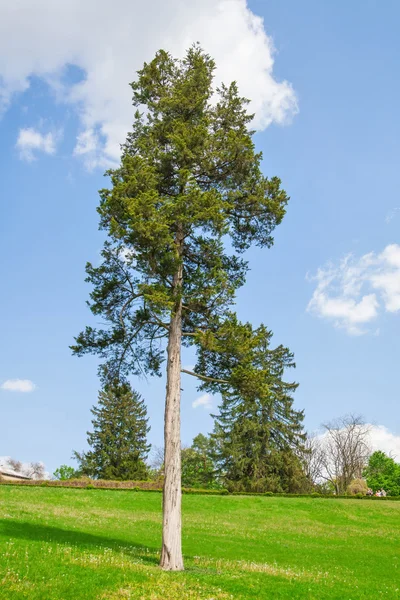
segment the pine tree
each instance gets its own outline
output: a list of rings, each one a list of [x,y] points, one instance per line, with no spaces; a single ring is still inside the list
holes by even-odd
[[[305,441],[302,423],[304,416],[302,411],[298,411],[293,408],[293,394],[299,384],[284,382],[284,371],[294,366],[293,354],[282,346],[270,350],[271,333],[263,325],[254,331],[250,324],[241,325],[233,322],[236,335],[240,332],[241,340],[236,352],[231,352],[228,365],[224,360],[214,359],[215,372],[224,378],[224,373],[244,370],[251,372],[251,364],[257,365],[257,377],[252,381],[250,377],[244,384],[249,388],[238,393],[238,389],[225,390],[219,412],[215,417],[215,427],[213,436],[218,473],[226,486],[237,491],[256,491],[293,492],[298,491],[306,484],[299,457]],[[228,331],[225,343],[229,343],[230,336]]]
[[[92,285],[90,308],[93,314],[101,317],[104,328],[87,327],[77,338],[72,350],[76,354],[95,353],[102,359],[101,373],[103,377],[121,379],[133,374],[161,375],[162,362],[166,359],[166,391],[164,424],[165,470],[163,501],[163,538],[160,563],[165,570],[183,570],[181,540],[181,467],[180,412],[181,372],[196,377],[204,384],[213,378],[215,386],[233,388],[246,394],[245,379],[256,379],[257,365],[251,365],[251,372],[225,372],[225,379],[210,374],[215,353],[230,353],[219,341],[231,319],[230,309],[237,289],[244,284],[248,265],[240,255],[251,246],[270,247],[273,243],[272,231],[283,219],[288,198],[277,177],[267,178],[261,171],[262,154],[255,151],[250,124],[253,116],[247,112],[248,101],[240,96],[236,83],[213,89],[214,61],[197,46],[192,46],[182,61],[161,50],[149,64],[145,63],[132,87],[135,111],[133,127],[124,146],[119,168],[109,171],[112,187],[100,191],[100,225],[108,234],[100,266],[87,265],[88,280]],[[181,369],[181,346],[194,346],[203,357],[195,371]]]
[[[80,471],[84,474],[97,479],[120,480],[138,480],[145,479],[147,475],[147,467],[145,463],[150,447],[147,443],[147,434],[149,430],[146,406],[140,395],[132,389],[128,382],[120,384],[108,384],[100,391],[98,405],[93,407],[91,411],[94,417],[92,421],[93,431],[87,433],[87,440],[91,450],[79,454],[75,451],[74,455],[80,464]]]

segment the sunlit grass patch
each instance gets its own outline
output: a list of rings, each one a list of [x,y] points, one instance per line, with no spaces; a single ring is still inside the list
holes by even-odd
[[[353,600],[375,597],[399,598],[400,564],[400,503],[292,498],[227,497],[184,496],[183,500],[184,514],[183,545],[186,569],[184,573],[164,573],[158,567],[161,538],[161,494],[99,490],[80,490],[60,488],[15,488],[3,486],[0,491],[0,600],[63,600],[118,599],[169,600],[180,599],[218,600],[254,598],[319,599],[329,598]]]
[[[202,586],[198,584],[191,583],[182,579],[180,580],[174,579],[174,576],[170,574],[163,574],[151,577],[147,581],[128,588],[122,588],[116,591],[110,592],[108,591],[99,597],[105,600],[127,600],[129,599],[152,600],[226,600],[234,598],[234,596],[223,591],[209,586]]]

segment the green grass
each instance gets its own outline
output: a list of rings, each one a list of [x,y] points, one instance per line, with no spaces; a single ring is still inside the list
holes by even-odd
[[[163,573],[157,566],[161,532],[161,494],[144,492],[0,486],[0,599],[54,600],[195,599],[213,600],[226,599],[333,598],[344,600],[367,598],[400,598],[400,503],[310,498],[183,496],[184,528],[183,541],[186,569],[184,573]]]

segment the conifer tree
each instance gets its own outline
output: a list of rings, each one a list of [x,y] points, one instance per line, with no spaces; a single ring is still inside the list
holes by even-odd
[[[148,423],[147,410],[142,397],[125,382],[121,384],[107,384],[99,394],[98,405],[93,407],[91,411],[94,417],[92,421],[93,431],[87,433],[87,440],[90,447],[90,451],[79,453],[74,451],[74,456],[80,465],[80,472],[97,479],[120,480],[138,480],[145,479],[147,475],[147,468],[145,462],[151,447],[147,444]]]
[[[299,456],[302,451],[306,437],[303,428],[304,412],[293,409],[293,394],[299,384],[284,381],[285,370],[295,366],[293,355],[286,347],[270,348],[272,333],[263,325],[254,330],[250,323],[240,324],[233,314],[231,320],[225,329],[220,331],[220,344],[230,349],[228,354],[215,351],[208,356],[206,351],[200,352],[200,361],[212,362],[213,368],[209,372],[212,376],[232,379],[238,381],[232,387],[224,386],[222,403],[215,421],[213,439],[218,472],[225,485],[235,490],[254,491],[297,491],[305,483]],[[219,391],[219,387],[209,382],[202,386],[211,391]]]
[[[123,147],[120,167],[110,171],[111,188],[100,191],[100,225],[108,234],[101,266],[87,265],[88,280],[92,285],[90,309],[106,324],[101,328],[88,327],[75,339],[74,354],[96,353],[102,360],[102,376],[120,379],[133,374],[161,375],[162,362],[166,359],[166,387],[164,436],[165,452],[165,472],[163,502],[163,536],[160,565],[166,570],[183,570],[181,543],[181,468],[180,413],[181,372],[196,377],[204,385],[211,384],[220,391],[234,389],[241,398],[252,387],[264,395],[263,373],[257,374],[259,366],[246,359],[247,369],[224,370],[224,378],[215,372],[212,364],[216,354],[229,355],[241,341],[233,330],[239,325],[229,312],[237,290],[245,281],[247,263],[240,255],[253,244],[266,248],[273,244],[272,231],[283,218],[288,198],[277,177],[267,178],[261,171],[261,154],[255,151],[246,100],[240,97],[236,83],[213,89],[214,61],[197,46],[192,46],[182,61],[160,50],[149,64],[145,63],[132,87],[135,111],[133,127]],[[181,369],[181,346],[195,346],[200,354],[196,370]],[[230,348],[220,342],[229,326],[231,330]]]

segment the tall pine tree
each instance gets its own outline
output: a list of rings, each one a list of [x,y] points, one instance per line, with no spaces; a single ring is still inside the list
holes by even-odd
[[[97,479],[120,480],[138,480],[145,479],[147,475],[147,467],[145,463],[150,447],[147,443],[147,434],[149,430],[146,405],[138,393],[132,389],[128,382],[120,384],[115,383],[106,385],[99,395],[98,405],[93,407],[91,411],[94,417],[92,421],[93,431],[87,433],[87,440],[90,447],[90,451],[79,453],[75,451],[74,455],[80,466],[80,471],[84,474]]]
[[[216,353],[229,354],[232,349],[220,343],[231,320],[230,310],[237,289],[244,284],[248,266],[240,255],[252,245],[269,248],[273,243],[272,231],[283,219],[288,198],[277,177],[267,178],[261,170],[262,155],[255,150],[250,125],[253,116],[247,112],[248,101],[240,96],[235,83],[215,89],[213,83],[215,63],[199,46],[193,46],[181,61],[162,51],[139,71],[137,79],[132,85],[135,112],[133,128],[124,144],[120,167],[109,172],[112,186],[100,192],[100,225],[108,234],[100,266],[87,265],[88,280],[92,285],[90,309],[105,325],[100,328],[87,327],[77,338],[73,350],[75,354],[96,353],[103,361],[102,375],[119,379],[134,374],[161,375],[162,362],[166,359],[166,389],[164,426],[165,470],[163,501],[163,538],[160,563],[165,570],[183,570],[181,539],[181,478],[180,399],[182,372],[221,388],[236,389],[239,396],[246,393],[248,380],[264,394],[255,363],[248,370],[225,371],[225,378],[216,375],[212,363]],[[181,368],[181,345],[195,346],[201,359],[194,371]],[[233,334],[231,346],[236,346]]]

